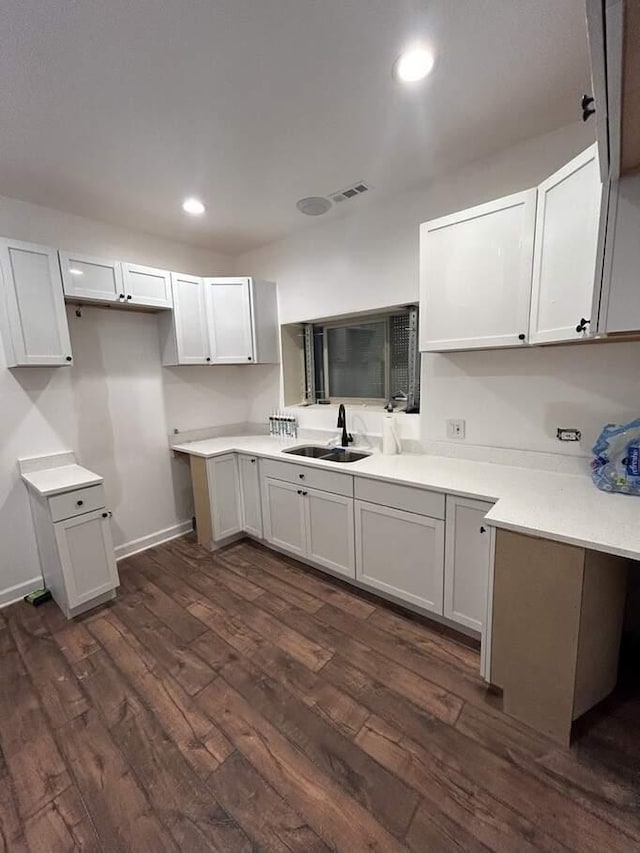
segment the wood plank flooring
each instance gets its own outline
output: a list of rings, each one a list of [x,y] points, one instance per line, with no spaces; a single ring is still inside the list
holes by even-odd
[[[611,699],[610,713],[595,721],[568,752],[503,715],[480,681],[477,650],[424,623],[250,542],[241,542],[213,556],[186,537],[120,562],[122,585],[116,601],[69,624],[52,602],[36,609],[21,603],[0,613],[0,850],[12,851],[253,851],[519,851],[637,851],[640,847],[640,697],[631,694]]]

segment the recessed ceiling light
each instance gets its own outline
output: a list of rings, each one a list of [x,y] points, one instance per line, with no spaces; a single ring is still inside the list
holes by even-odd
[[[182,206],[184,211],[192,215],[202,215],[205,211],[205,205],[197,198],[190,197],[185,199]]]
[[[434,63],[433,53],[426,48],[421,46],[417,46],[407,50],[399,57],[394,66],[394,75],[401,81],[407,83],[411,83],[419,81],[425,78],[432,70]]]
[[[83,275],[83,271],[77,268],[69,268],[69,273],[72,275],[77,276],[81,276]]]
[[[305,215],[314,216],[321,215],[325,213],[331,208],[332,204],[327,198],[321,197],[306,197],[298,201],[296,205],[299,211]]]

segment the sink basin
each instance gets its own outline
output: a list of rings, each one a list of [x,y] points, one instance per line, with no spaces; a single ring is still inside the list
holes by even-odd
[[[290,454],[310,458],[323,458],[330,453],[330,449],[325,447],[309,446],[302,446],[304,447],[294,448],[283,452]]]
[[[355,462],[367,457],[370,454],[343,448],[332,448],[313,446],[303,446],[283,451],[285,453],[302,457],[320,459],[324,461],[329,461],[342,464]]]

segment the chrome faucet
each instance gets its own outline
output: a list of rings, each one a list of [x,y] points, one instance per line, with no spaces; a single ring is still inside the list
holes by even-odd
[[[337,427],[342,429],[341,444],[343,448],[348,447],[348,444],[354,442],[353,436],[347,432],[346,425],[346,414],[344,405],[340,404],[338,412],[338,416]]]

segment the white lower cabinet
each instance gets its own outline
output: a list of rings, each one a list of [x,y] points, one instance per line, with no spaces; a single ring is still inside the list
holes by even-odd
[[[45,496],[31,490],[30,500],[44,583],[68,619],[114,597],[119,581],[110,528],[110,514],[105,507],[105,497],[102,484]]]
[[[54,530],[67,591],[67,603],[70,611],[112,591],[119,583],[113,551],[108,512],[98,510],[59,522],[54,525]]]
[[[475,631],[482,632],[485,619],[490,565],[492,554],[492,529],[484,521],[485,514],[493,507],[490,503],[447,495],[446,502],[446,536],[444,584],[444,616]]]
[[[238,454],[238,470],[240,485],[242,516],[242,527],[244,531],[258,538],[262,538],[263,530],[259,477],[259,464],[256,456]]]
[[[306,537],[304,505],[301,499],[303,490],[295,484],[265,477],[263,481],[264,537],[267,542],[302,557],[306,555]]]
[[[207,459],[207,477],[212,528],[212,541],[219,541],[242,531],[242,512],[237,458],[235,454],[231,453]]]
[[[351,578],[355,577],[354,522],[353,498],[313,489],[303,489],[302,494],[305,516],[307,556],[312,561]]]
[[[436,613],[443,614],[444,521],[401,510],[360,501],[355,501],[356,578],[367,585]]]

